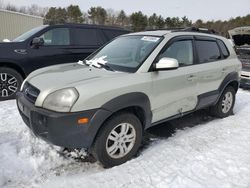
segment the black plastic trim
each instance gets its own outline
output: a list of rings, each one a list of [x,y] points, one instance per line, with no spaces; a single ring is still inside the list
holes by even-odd
[[[90,148],[99,129],[103,123],[112,113],[104,109],[94,109],[78,112],[70,112],[64,113],[56,112],[37,107],[25,98],[23,93],[19,92],[17,95],[17,104],[19,112],[23,119],[25,123],[31,130],[35,135],[52,144],[64,147],[73,148],[84,148],[88,149]],[[89,123],[82,125],[78,124],[78,119],[86,117],[90,119]]]
[[[199,95],[198,98],[198,103],[195,109],[196,110],[202,109],[212,105],[215,103],[220,95],[219,91],[217,90],[215,90],[213,91]]]
[[[112,112],[113,113],[114,113],[123,109],[125,109],[131,107],[138,107],[143,110],[144,115],[145,119],[144,121],[145,125],[144,124],[145,129],[148,127],[150,127],[152,119],[152,115],[150,101],[147,95],[141,92],[131,92],[133,93],[128,93],[117,97],[104,104],[101,108]]]

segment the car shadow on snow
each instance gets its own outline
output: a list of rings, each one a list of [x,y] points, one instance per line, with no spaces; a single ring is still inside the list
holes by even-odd
[[[202,109],[204,110],[199,110],[195,112],[191,113],[180,118],[165,122],[158,125],[152,127],[147,130],[144,138],[143,143],[142,150],[154,140],[157,139],[168,138],[175,134],[176,130],[181,130],[185,128],[189,128],[202,124],[209,122],[215,119],[215,117],[210,116],[209,111],[206,109]]]

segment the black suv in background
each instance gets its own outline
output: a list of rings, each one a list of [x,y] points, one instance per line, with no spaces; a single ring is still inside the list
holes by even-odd
[[[57,64],[74,62],[84,59],[100,47],[112,39],[123,34],[129,33],[129,31],[120,28],[104,26],[80,24],[67,24],[65,25],[55,25],[51,26],[45,25],[35,28],[27,32],[10,42],[0,43],[0,101],[2,100],[14,98],[16,93],[19,89],[23,80],[28,76],[28,74],[37,69],[48,66]]]

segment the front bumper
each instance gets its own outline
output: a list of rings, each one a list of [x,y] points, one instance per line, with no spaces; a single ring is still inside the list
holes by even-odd
[[[107,117],[111,116],[111,112],[104,109],[96,109],[79,112],[73,112],[63,113],[55,112],[41,108],[35,106],[34,104],[27,100],[22,92],[17,93],[17,104],[19,112],[22,118],[25,123],[32,131],[35,135],[52,144],[65,147],[72,148],[90,148],[99,129]],[[87,117],[90,120],[88,124],[78,124],[78,119]]]

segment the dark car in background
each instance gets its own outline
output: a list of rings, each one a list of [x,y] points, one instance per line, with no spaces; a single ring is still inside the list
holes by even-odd
[[[19,89],[23,80],[33,71],[40,68],[52,65],[58,64],[75,62],[84,59],[103,45],[117,36],[128,33],[129,31],[121,28],[104,26],[81,24],[67,24],[63,25],[51,25],[53,26],[44,25],[33,29],[27,32],[10,42],[6,42],[0,43],[0,100],[10,99],[14,98],[16,93]]]

